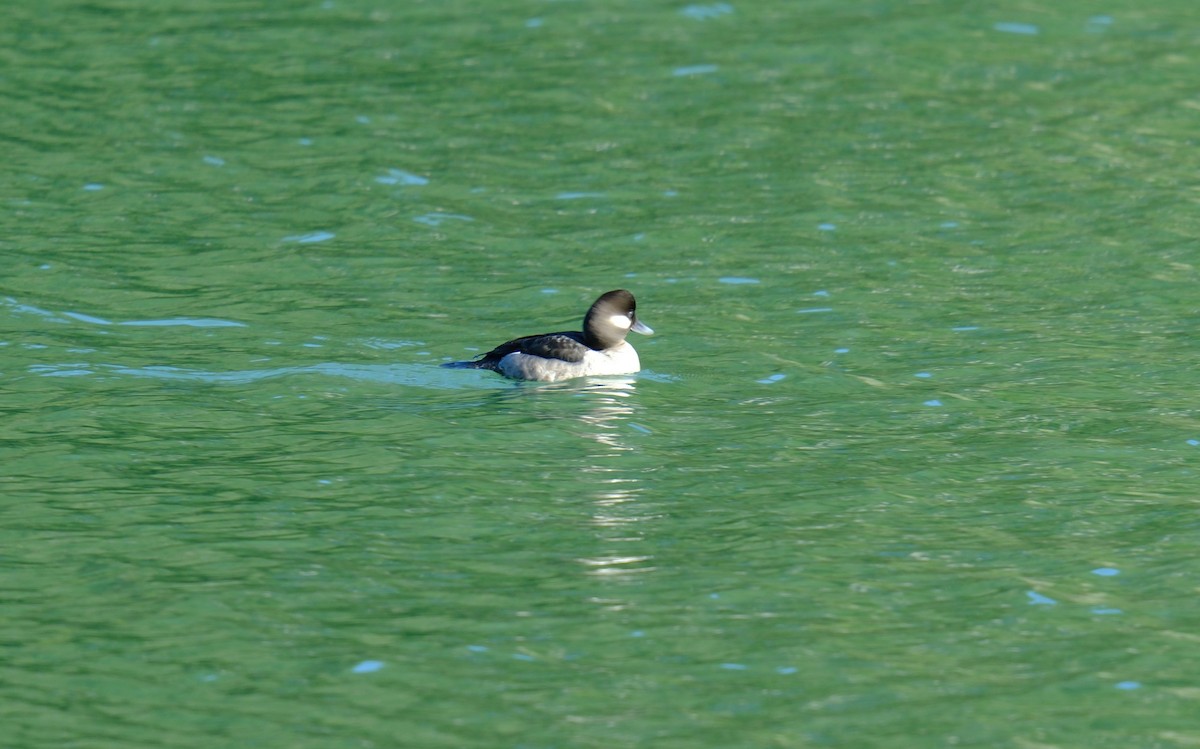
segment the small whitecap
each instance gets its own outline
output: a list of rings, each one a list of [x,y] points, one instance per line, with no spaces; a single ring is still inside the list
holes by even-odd
[[[931,407],[940,407],[944,405],[940,400],[936,399],[932,399],[924,402],[923,405]]]
[[[931,378],[934,376],[928,372],[919,372],[914,375],[915,377],[925,379]]]
[[[203,157],[204,163],[214,166],[224,166],[226,162],[222,158],[215,156],[207,155]]]
[[[82,190],[89,191],[99,191],[105,189],[105,185],[98,183],[88,183],[83,186]]]
[[[672,75],[678,77],[684,77],[714,73],[718,70],[718,66],[714,64],[701,64],[697,65],[677,67],[672,71]]]
[[[417,216],[412,219],[414,222],[430,226],[436,227],[448,221],[457,221],[470,222],[475,220],[472,217],[460,214],[440,213],[436,212]]]
[[[748,670],[748,666],[744,664],[738,663],[720,663],[720,668],[727,670],[732,670],[741,671]]]
[[[993,29],[1000,32],[1017,34],[1022,35],[1037,35],[1039,32],[1039,27],[1033,24],[1016,22],[998,22],[993,25]]]
[[[1031,605],[1056,605],[1058,601],[1033,591],[1027,591],[1026,595]]]
[[[541,28],[544,24],[544,19],[540,18],[530,18],[525,23],[526,28]]]
[[[385,666],[384,662],[375,660],[366,660],[357,664],[351,669],[353,673],[371,673],[379,671]]]
[[[813,308],[808,308],[796,310],[798,314],[811,314],[832,312],[834,308],[828,307],[817,307]]]
[[[1092,574],[1107,577],[1116,576],[1120,574],[1119,570],[1115,568],[1105,567],[1102,567],[1091,570]]]
[[[842,347],[844,348],[841,348],[835,349],[835,353],[840,354],[842,354],[849,353],[851,349]]]
[[[322,242],[335,238],[335,234],[330,232],[322,231],[318,231],[299,235],[293,235],[284,237],[281,241],[305,244]]]
[[[1114,685],[1116,689],[1125,690],[1135,690],[1141,688],[1142,684],[1136,681],[1121,681]]]
[[[789,675],[797,673],[799,669],[793,666],[783,666],[776,668],[776,672],[782,675]]]
[[[719,283],[738,285],[755,284],[761,283],[759,279],[747,277],[722,277],[718,279]]]
[[[760,384],[772,384],[779,381],[785,379],[786,375],[782,374],[774,374],[765,378],[755,381]]]
[[[836,225],[832,223],[822,223],[817,226],[818,230],[822,231],[831,232],[836,230]]]
[[[400,169],[389,168],[386,175],[376,177],[376,182],[383,184],[394,185],[417,186],[427,185],[430,181],[426,178]]]

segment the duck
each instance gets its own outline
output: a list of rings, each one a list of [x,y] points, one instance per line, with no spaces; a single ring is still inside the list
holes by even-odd
[[[655,331],[637,318],[635,297],[629,290],[617,289],[602,294],[590,307],[584,317],[582,332],[568,331],[525,336],[508,341],[471,361],[447,362],[441,366],[452,368],[488,369],[512,379],[551,382],[586,376],[633,374],[641,370],[638,353],[625,339],[630,331],[651,336]]]

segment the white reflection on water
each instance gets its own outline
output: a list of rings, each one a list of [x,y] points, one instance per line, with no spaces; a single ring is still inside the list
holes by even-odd
[[[644,490],[642,483],[643,466],[631,460],[638,447],[636,441],[645,439],[650,430],[631,421],[636,411],[636,379],[632,377],[608,377],[583,380],[575,387],[577,396],[588,400],[590,408],[577,416],[585,428],[581,435],[595,444],[584,469],[587,485],[596,488],[590,492],[592,511],[590,520],[600,546],[597,553],[577,558],[588,576],[623,577],[654,571],[653,556],[636,547],[645,541],[644,524],[655,516],[646,512],[639,501],[639,496]]]

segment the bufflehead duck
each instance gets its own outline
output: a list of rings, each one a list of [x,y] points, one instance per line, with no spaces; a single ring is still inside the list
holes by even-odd
[[[557,381],[581,376],[630,374],[640,371],[639,358],[634,348],[624,340],[630,330],[647,335],[653,334],[653,330],[637,319],[635,298],[628,290],[618,289],[603,294],[591,305],[584,319],[582,332],[563,332],[526,336],[509,341],[472,361],[445,363],[445,367],[489,369],[515,379],[543,381]]]

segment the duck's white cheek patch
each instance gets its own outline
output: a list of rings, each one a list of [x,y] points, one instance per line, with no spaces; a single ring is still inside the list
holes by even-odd
[[[610,323],[614,326],[623,329],[627,329],[631,327],[632,323],[628,316],[618,314],[610,317]]]

